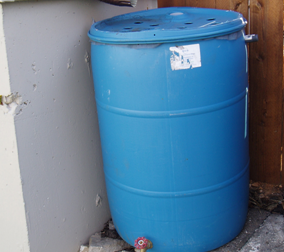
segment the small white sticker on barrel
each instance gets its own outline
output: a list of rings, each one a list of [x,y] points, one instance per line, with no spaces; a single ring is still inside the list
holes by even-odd
[[[171,68],[172,70],[176,70],[189,69],[194,68],[201,67],[201,62],[200,45],[198,44],[191,44],[193,45],[188,45],[171,47],[169,48],[172,53],[171,58],[170,56]]]

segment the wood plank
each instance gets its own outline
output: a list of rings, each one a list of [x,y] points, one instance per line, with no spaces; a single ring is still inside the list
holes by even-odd
[[[258,34],[259,42],[250,44],[250,61],[249,65],[250,69],[250,144],[251,166],[251,179],[258,181],[274,184],[280,184],[281,172],[280,158],[281,154],[282,108],[282,89],[283,67],[282,30],[283,22],[282,16],[283,8],[282,2],[278,0],[273,1],[269,0],[251,0],[250,27],[252,33]]]
[[[283,153],[284,147],[283,149],[284,141],[284,39],[283,41],[283,71],[282,88],[282,135],[281,152],[281,163],[280,176],[282,185],[284,185],[284,170],[283,172],[284,164],[284,158]],[[283,1],[283,6],[282,4],[283,12],[283,20],[282,18],[283,24],[283,39],[284,37],[284,0]]]
[[[193,7],[210,8],[215,8],[215,0],[205,0],[207,1],[201,0],[186,0],[186,6]]]
[[[283,153],[284,147],[284,39],[283,42],[283,72],[282,89],[282,137],[281,154],[281,180],[283,187],[284,185],[284,169],[283,171],[284,165],[284,157]],[[283,6],[282,4],[283,12],[283,39],[284,37],[284,0],[283,1]]]
[[[158,6],[159,8],[163,7],[178,6],[183,6],[196,7],[211,8],[215,8],[215,0],[206,0],[208,1],[200,0],[158,0]]]
[[[248,19],[248,0],[216,0],[215,8],[218,9],[223,9],[236,11],[242,13],[245,18]]]
[[[283,89],[284,81],[284,77],[283,75],[282,96],[282,135],[281,152],[281,160],[280,177],[280,183],[283,187],[284,185],[284,154],[283,155],[284,148],[284,117],[284,87]],[[283,55],[283,73],[284,71],[284,53]],[[283,47],[283,52],[284,50],[284,45]]]
[[[158,7],[180,6],[187,6],[194,7],[209,8],[228,9],[232,10],[237,11],[243,14],[246,19],[248,16],[248,7],[247,9],[248,0],[205,0],[207,1],[201,0],[158,0]]]
[[[281,153],[281,166],[280,173],[282,185],[284,186],[284,169],[283,171],[284,165],[284,157],[283,153],[284,149],[284,39],[283,41],[283,72],[282,89],[282,136]],[[283,24],[283,39],[284,37],[284,0],[283,1],[283,6],[282,4],[283,10],[283,20],[282,18]]]
[[[186,6],[186,0],[158,0],[158,7],[160,8],[165,7],[180,6]]]

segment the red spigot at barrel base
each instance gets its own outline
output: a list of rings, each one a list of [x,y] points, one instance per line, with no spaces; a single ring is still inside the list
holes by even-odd
[[[147,249],[151,249],[153,247],[152,242],[144,237],[138,237],[135,241],[135,242],[134,246],[138,249],[140,249],[142,251],[146,251]]]

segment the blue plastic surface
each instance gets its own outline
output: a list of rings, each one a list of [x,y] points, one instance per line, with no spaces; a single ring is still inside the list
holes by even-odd
[[[224,36],[222,31],[213,38],[202,40],[186,40],[145,45],[124,45],[92,42],[91,56],[102,148],[105,176],[109,203],[115,227],[123,239],[133,245],[136,238],[144,236],[153,242],[153,252],[170,252],[209,251],[231,241],[241,230],[245,222],[248,204],[249,166],[247,96],[248,91],[247,52],[242,27],[231,27],[233,32]],[[210,10],[210,16],[226,16],[229,12]],[[104,26],[106,34],[113,27]],[[200,62],[193,59],[200,52]],[[180,61],[177,65],[173,64],[173,58]],[[179,12],[178,8],[169,8],[174,12]],[[190,13],[192,8],[182,8]],[[184,56],[175,55],[181,52]],[[149,43],[146,35],[145,42]]]
[[[212,9],[208,9],[181,7],[174,7],[170,8],[163,8],[137,12],[118,16],[98,22],[93,24],[89,32],[89,36],[92,40],[103,43],[123,44],[152,43],[177,42],[210,38],[212,37],[226,35],[242,29],[246,25],[246,21],[241,14],[236,12]]]

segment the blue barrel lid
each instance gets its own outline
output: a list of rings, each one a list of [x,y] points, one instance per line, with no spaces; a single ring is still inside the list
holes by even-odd
[[[168,8],[161,8],[131,13],[117,16],[94,23],[91,27],[88,34],[91,40],[96,42],[112,44],[138,44],[161,43],[176,42],[189,41],[210,38],[224,35],[236,32],[243,29],[247,23],[243,16],[238,12],[214,9],[210,9],[186,7],[172,7]]]

